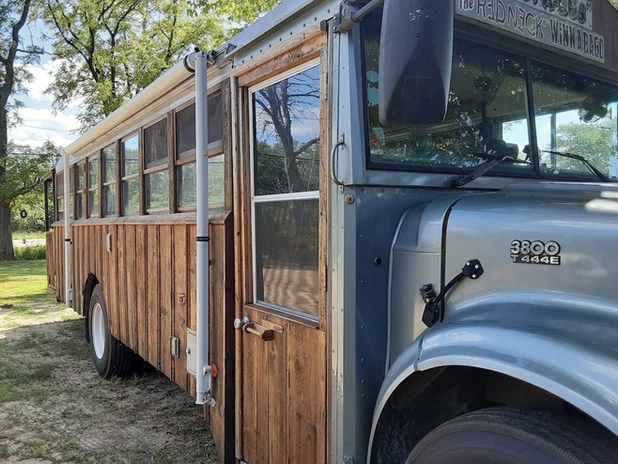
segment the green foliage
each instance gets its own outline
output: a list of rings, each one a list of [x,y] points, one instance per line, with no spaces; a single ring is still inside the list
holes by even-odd
[[[36,245],[32,246],[27,246],[19,247],[15,248],[15,260],[25,260],[29,261],[32,260],[37,260],[46,259],[46,247],[43,245]]]
[[[7,156],[5,160],[6,170],[4,174],[4,182],[0,184],[0,201],[6,202],[10,207],[10,222],[12,231],[27,232],[39,232],[44,229],[45,211],[42,178],[54,165],[60,154],[59,149],[49,142],[42,147],[34,149],[26,146],[20,146],[10,142]],[[27,214],[26,219],[20,216],[21,210],[25,210]]]
[[[236,32],[244,26],[253,22],[266,12],[272,9],[279,4],[282,0],[215,0],[214,2],[210,0],[198,0],[197,3],[202,5],[211,4],[214,8],[215,14],[225,17],[230,22],[242,26],[233,31]]]
[[[2,183],[0,183],[0,201],[13,202],[20,196],[28,194],[36,187],[40,185],[43,175],[51,169],[60,155],[60,150],[48,141],[41,148],[34,148],[19,145],[9,142],[7,157],[5,158],[6,170]],[[25,197],[20,201],[29,203],[37,196],[33,197]]]
[[[598,169],[607,174],[609,171],[609,161],[611,156],[615,154],[615,146],[613,142],[615,135],[615,129],[606,128],[599,124],[569,123],[558,127],[556,134],[557,150],[582,155]],[[575,173],[579,172],[589,174],[589,170],[580,161],[562,157],[557,157],[555,161],[558,169]],[[543,160],[547,159],[551,156],[544,153]]]
[[[79,119],[82,131],[89,128],[144,88],[196,46],[208,51],[223,39],[224,29],[222,23],[209,13],[211,8],[210,4],[196,5],[187,0],[67,0],[47,0],[45,7],[40,9],[39,14],[54,31],[53,42],[55,59],[60,60],[60,68],[54,73],[52,83],[48,89],[54,100],[54,108],[62,110],[79,100],[80,104]]]

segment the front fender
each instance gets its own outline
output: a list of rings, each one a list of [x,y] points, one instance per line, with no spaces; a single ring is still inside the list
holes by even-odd
[[[401,383],[416,372],[440,367],[457,366],[473,367],[503,374],[533,385],[554,395],[573,405],[618,435],[618,357],[614,348],[618,335],[618,325],[615,308],[587,302],[586,312],[590,317],[586,320],[582,320],[582,302],[564,301],[560,307],[553,303],[530,305],[530,295],[520,295],[519,301],[502,302],[499,311],[489,297],[483,304],[457,312],[451,320],[426,331],[398,357],[389,370],[379,393],[373,417],[368,456],[370,460],[375,431],[382,412],[390,397]]]

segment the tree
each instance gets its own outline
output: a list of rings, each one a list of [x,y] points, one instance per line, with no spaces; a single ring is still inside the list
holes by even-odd
[[[27,200],[28,196],[40,186],[43,177],[52,167],[60,155],[60,151],[53,144],[48,142],[41,147],[36,149],[30,147],[17,145],[9,141],[7,145],[6,155],[3,160],[4,168],[3,180],[0,184],[0,204],[6,205],[7,216],[2,218],[2,229],[7,228],[6,239],[1,242],[0,259],[13,259],[14,255],[12,243],[12,236],[10,227],[11,219],[11,210],[19,200]],[[40,202],[40,194],[36,197]]]
[[[203,50],[209,50],[222,39],[224,30],[220,22],[208,14],[210,6],[195,6],[187,0],[47,0],[40,14],[54,31],[52,39],[55,58],[60,60],[60,66],[53,76],[53,81],[47,90],[53,97],[55,110],[64,110],[73,103],[80,102],[79,120],[82,131],[90,128],[148,85],[195,46]]]
[[[197,4],[205,5],[210,2],[214,8],[213,11],[217,16],[223,16],[231,23],[239,25],[231,32],[236,32],[257,19],[264,13],[270,10],[279,4],[281,0],[214,0],[198,0]]]
[[[615,145],[613,141],[616,134],[615,127],[611,128],[604,127],[600,124],[588,124],[571,122],[558,127],[556,135],[557,150],[582,155],[599,170],[607,174],[609,171],[609,163],[610,159],[615,153]],[[558,168],[565,170],[570,170],[588,173],[588,169],[580,161],[561,157],[557,157],[555,161]],[[546,153],[545,158],[550,157]]]
[[[261,177],[256,189],[256,193],[263,194],[267,193],[298,192],[318,189],[313,183],[318,176],[314,161],[318,158],[316,149],[319,140],[316,136],[301,141],[294,134],[294,126],[298,130],[300,126],[314,127],[317,136],[319,102],[319,74],[316,68],[290,78],[280,81],[257,92],[255,102],[260,108],[256,115],[259,133],[257,137],[258,145],[258,157],[263,159],[257,162],[270,165],[262,171],[268,175]],[[309,172],[303,172],[303,161],[308,161]],[[270,189],[276,185],[280,187],[279,191]],[[275,169],[280,162],[282,169]],[[270,188],[265,183],[271,184]]]
[[[26,23],[31,5],[31,0],[0,0],[0,259],[13,259],[14,255],[10,225],[11,209],[10,203],[17,194],[26,192],[35,187],[38,182],[30,177],[25,178],[16,192],[9,189],[14,183],[17,165],[9,154],[8,127],[12,110],[20,105],[19,101],[15,99],[15,95],[23,91],[23,85],[30,77],[24,66],[36,62],[41,51],[37,46],[24,46],[20,37],[20,32]]]

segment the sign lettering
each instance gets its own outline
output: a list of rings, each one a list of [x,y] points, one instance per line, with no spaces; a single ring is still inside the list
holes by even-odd
[[[589,1],[575,0],[456,0],[458,14],[499,28],[516,34],[587,58],[601,63],[605,63],[605,44],[604,37],[592,31],[592,6]]]

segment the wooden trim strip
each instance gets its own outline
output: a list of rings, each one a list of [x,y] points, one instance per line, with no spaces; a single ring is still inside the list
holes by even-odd
[[[121,204],[122,206],[122,191],[121,164],[122,160],[121,153],[121,147],[120,140],[117,140],[115,144],[116,154],[116,177],[115,181],[116,189],[116,197],[115,202],[116,216],[122,216]]]
[[[253,62],[239,67],[238,81],[240,86],[245,87],[251,87],[259,82],[275,76],[293,67],[297,67],[305,62],[320,56],[321,50],[326,46],[326,34],[317,27],[310,29],[300,37],[302,41],[293,45],[280,50],[271,58],[257,65]]]

